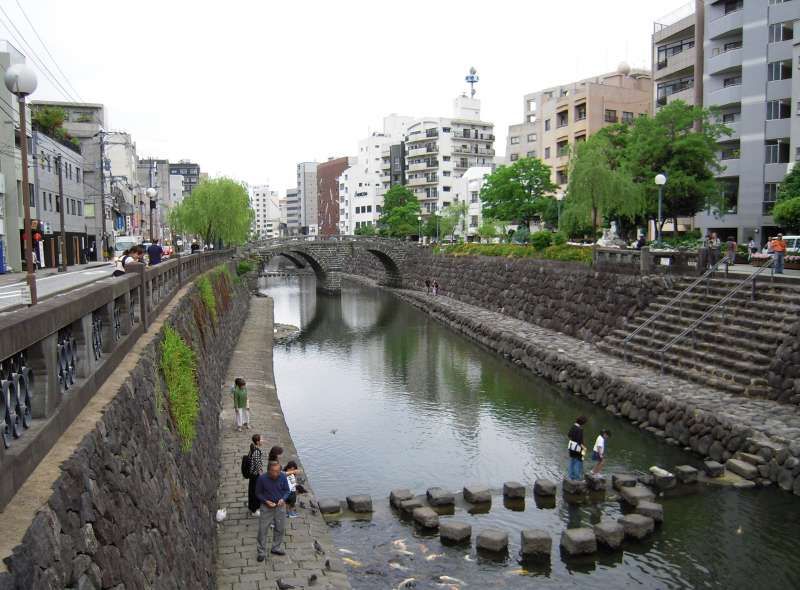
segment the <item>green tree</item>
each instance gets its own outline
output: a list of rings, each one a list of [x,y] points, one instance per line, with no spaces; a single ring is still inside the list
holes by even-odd
[[[537,158],[523,158],[508,166],[501,166],[488,176],[481,190],[481,197],[484,215],[494,218],[516,221],[527,226],[532,220],[540,215],[542,201],[556,188],[550,180],[551,172],[550,168]]]
[[[786,231],[796,232],[800,232],[800,196],[797,196],[789,198],[785,198],[777,202],[774,207],[772,213],[774,221]]]
[[[384,203],[382,212],[379,222],[383,233],[392,237],[404,237],[419,234],[419,222],[417,218],[420,214],[420,207],[419,202],[413,193],[406,187],[399,185],[394,185],[384,195]]]
[[[570,171],[566,199],[564,205],[565,215],[561,225],[569,234],[584,226],[590,225],[594,234],[605,219],[613,217],[623,217],[632,220],[646,211],[646,201],[643,191],[632,180],[628,173],[623,169],[613,166],[612,160],[616,155],[614,147],[606,136],[598,134],[579,144],[570,163]]]
[[[358,236],[376,236],[376,230],[375,225],[363,224],[355,230],[354,234]]]
[[[800,197],[800,166],[795,165],[780,184],[778,191],[777,200],[779,201],[791,199],[796,197]]]
[[[502,226],[501,222],[484,216],[482,223],[478,229],[478,234],[481,239],[491,240],[497,237],[502,232],[502,228],[497,226]]]
[[[207,245],[219,241],[229,245],[243,244],[248,239],[254,214],[250,206],[248,193],[244,185],[232,179],[223,177],[205,181],[197,185],[189,196],[176,206],[170,214],[170,222],[182,232],[188,232],[202,236]]]
[[[34,127],[51,137],[57,137],[59,130],[63,133],[63,124],[66,119],[66,114],[64,110],[58,107],[46,106],[47,107],[37,108],[32,115],[32,123]]]
[[[441,217],[435,214],[431,214],[423,218],[422,225],[422,235],[431,238],[437,237],[437,232],[439,231],[440,225]]]
[[[440,224],[440,235],[445,236],[450,235],[454,237],[456,229],[463,229],[462,222],[468,211],[468,207],[466,203],[462,202],[454,202],[443,209]]]

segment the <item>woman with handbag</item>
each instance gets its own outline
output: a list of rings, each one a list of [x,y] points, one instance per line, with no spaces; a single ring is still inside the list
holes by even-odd
[[[259,477],[263,472],[263,460],[261,446],[261,434],[254,434],[252,437],[252,442],[250,446],[250,476],[248,482],[248,508],[254,516],[260,516],[260,503],[255,494],[256,483]]]

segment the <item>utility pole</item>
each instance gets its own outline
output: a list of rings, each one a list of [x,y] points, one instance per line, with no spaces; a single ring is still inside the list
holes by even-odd
[[[28,161],[26,110],[25,94],[18,94],[20,147],[22,171],[22,194],[24,218],[24,238],[26,269],[26,278],[30,293],[31,305],[35,305],[37,301],[37,290],[34,266],[33,249],[34,247],[32,225],[30,214],[31,197],[30,193]]]
[[[108,245],[107,242],[107,234],[105,212],[105,176],[104,172],[105,166],[105,156],[104,139],[105,131],[98,132],[99,137],[100,157],[100,204],[101,228],[100,245],[99,249],[101,253],[101,260],[105,262]],[[97,211],[94,213],[97,215]]]
[[[60,231],[60,242],[59,251],[60,257],[59,272],[66,272],[67,268],[66,238],[65,223],[65,204],[63,190],[63,180],[62,157],[60,153],[55,157],[58,176],[58,201],[59,205]]]

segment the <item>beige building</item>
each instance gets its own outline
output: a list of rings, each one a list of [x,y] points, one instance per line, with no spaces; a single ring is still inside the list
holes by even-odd
[[[650,114],[652,106],[652,81],[650,72],[645,70],[633,70],[623,63],[616,72],[549,88],[525,95],[523,107],[524,123],[509,126],[506,152],[508,164],[525,157],[538,157],[553,169],[552,180],[563,189],[568,181],[568,167],[571,147],[602,128],[615,123],[631,122],[638,116]]]

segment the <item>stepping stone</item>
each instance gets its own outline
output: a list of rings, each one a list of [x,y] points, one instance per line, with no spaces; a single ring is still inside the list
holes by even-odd
[[[427,497],[428,503],[432,506],[451,506],[455,504],[454,494],[439,487],[434,487],[427,490]]]
[[[758,466],[766,463],[766,460],[762,456],[743,452],[740,451],[735,454],[733,458],[742,461],[749,463],[752,465]]]
[[[463,496],[465,501],[470,503],[477,504],[490,503],[492,498],[490,489],[486,486],[482,485],[472,485],[463,487]]]
[[[448,519],[439,524],[440,539],[441,537],[442,542],[459,543],[469,542],[472,532],[472,527],[468,524]]]
[[[397,489],[390,492],[390,503],[394,508],[399,509],[401,508],[401,502],[413,499],[415,495],[408,489]]]
[[[587,486],[590,491],[605,491],[607,486],[606,478],[601,474],[594,475],[590,473],[585,475],[585,482]]]
[[[546,497],[552,496],[556,496],[556,484],[550,480],[546,479],[537,479],[534,484],[533,491],[535,495]]]
[[[737,459],[729,459],[725,464],[726,469],[748,480],[752,480],[759,476],[757,467],[750,463]]]
[[[518,482],[511,481],[513,482],[505,482],[503,486],[503,494],[505,498],[512,499],[526,498],[526,489],[524,485]]]
[[[625,533],[623,525],[617,522],[605,520],[601,522],[593,527],[597,542],[611,549],[616,549],[620,547],[624,538]]]
[[[660,490],[672,489],[677,483],[675,475],[666,470],[656,466],[652,466],[649,471],[653,479],[653,485]]]
[[[725,467],[720,463],[716,461],[710,460],[704,462],[704,469],[706,473],[709,477],[715,478],[723,476],[725,472]]]
[[[413,510],[413,520],[425,528],[432,529],[438,528],[439,524],[439,516],[432,508],[426,507],[420,507]]]
[[[562,534],[560,544],[561,548],[570,556],[590,554],[597,552],[597,543],[594,531],[590,528],[576,528],[565,530]]]
[[[420,499],[416,498],[411,498],[413,499],[402,501],[400,503],[400,507],[403,512],[407,514],[411,514],[415,509],[423,507],[424,505]]]
[[[654,519],[638,514],[629,514],[620,518],[618,522],[623,526],[625,535],[624,536],[640,540],[653,532],[655,527]]]
[[[635,475],[631,474],[612,474],[612,486],[615,490],[620,491],[624,487],[633,487],[637,485],[637,479]]]
[[[351,496],[347,496],[346,501],[349,508],[352,512],[359,513],[371,513],[373,510],[371,497],[368,495],[355,495]]]
[[[341,512],[341,505],[339,500],[333,499],[322,499],[318,501],[318,505],[319,509],[322,514],[335,514]]]
[[[686,484],[693,483],[697,483],[698,474],[698,470],[688,465],[683,465],[675,467],[675,474],[679,482]]]
[[[642,501],[635,507],[635,513],[651,518],[657,523],[663,522],[663,505],[649,501]]]
[[[540,529],[526,529],[521,531],[521,553],[524,558],[535,558],[533,559],[545,558],[549,559],[552,547],[552,540],[548,532]]]
[[[564,479],[562,483],[562,489],[565,494],[578,495],[584,494],[587,490],[587,486],[586,481],[582,480],[578,480]]]
[[[480,532],[477,536],[476,541],[476,545],[479,549],[483,549],[488,551],[499,552],[506,551],[508,547],[509,538],[506,532],[496,529],[487,529]]]
[[[619,491],[620,496],[624,501],[633,506],[637,506],[640,501],[655,501],[655,494],[649,489],[641,485],[637,485],[633,487],[622,487]]]

